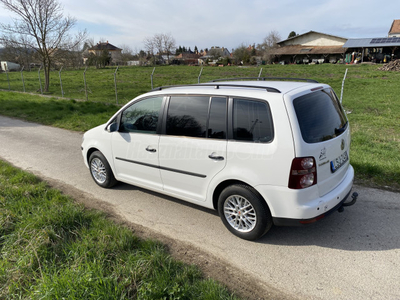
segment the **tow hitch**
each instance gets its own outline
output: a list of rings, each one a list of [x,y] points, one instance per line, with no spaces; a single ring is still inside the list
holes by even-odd
[[[350,202],[343,202],[341,206],[339,207],[338,212],[342,212],[344,211],[344,207],[349,206],[351,206],[355,204],[357,200],[358,196],[358,193],[357,192],[353,192],[352,197],[351,195],[352,199]]]

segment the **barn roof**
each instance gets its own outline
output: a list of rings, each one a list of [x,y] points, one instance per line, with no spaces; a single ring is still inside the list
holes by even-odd
[[[290,45],[292,46],[287,46],[271,49],[270,54],[277,55],[298,55],[303,54],[301,55],[322,54],[342,54],[347,50],[341,46],[310,46],[294,45]]]
[[[343,47],[348,48],[374,48],[389,47],[393,47],[400,46],[400,37],[386,37],[382,38],[369,38],[353,39],[349,39],[343,46]]]
[[[106,50],[110,51],[123,50],[107,42],[102,43],[98,43],[89,49],[90,50]]]

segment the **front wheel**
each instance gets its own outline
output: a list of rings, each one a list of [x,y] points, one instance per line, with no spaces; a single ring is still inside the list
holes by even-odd
[[[108,162],[104,156],[100,151],[95,151],[90,155],[89,160],[89,166],[91,175],[95,182],[100,186],[105,188],[109,188],[115,185],[117,181],[114,176],[110,166]]]
[[[268,207],[264,200],[258,193],[248,186],[242,185],[232,185],[225,188],[219,196],[218,205],[218,212],[223,222],[227,229],[237,236],[247,240],[255,240],[263,236],[272,226],[272,218]]]

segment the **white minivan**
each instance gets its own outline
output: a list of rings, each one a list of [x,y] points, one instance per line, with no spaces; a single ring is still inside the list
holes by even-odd
[[[95,182],[101,187],[110,188],[119,181],[138,186],[217,210],[225,226],[234,234],[244,239],[255,240],[264,235],[273,225],[297,225],[313,223],[336,210],[343,211],[343,206],[355,204],[357,194],[353,193],[351,201],[345,202],[352,190],[354,171],[349,163],[350,131],[348,120],[339,100],[330,86],[307,80],[276,80],[257,78],[257,80],[227,80],[201,84],[167,87],[159,88],[134,99],[124,106],[106,123],[90,130],[84,134],[82,146],[83,158]]]

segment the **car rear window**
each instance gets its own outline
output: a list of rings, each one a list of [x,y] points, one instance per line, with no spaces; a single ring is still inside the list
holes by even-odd
[[[329,140],[341,134],[347,126],[347,120],[343,109],[334,93],[330,88],[318,91],[296,98],[293,102],[294,108],[297,116],[303,140],[308,143],[316,143]]]

